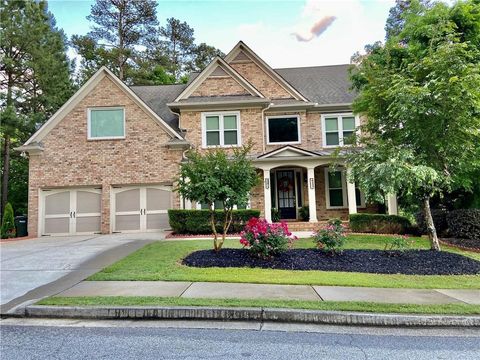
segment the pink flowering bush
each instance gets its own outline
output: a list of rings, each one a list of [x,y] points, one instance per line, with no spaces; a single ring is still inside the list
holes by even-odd
[[[271,258],[288,249],[296,238],[296,237],[291,234],[286,223],[285,222],[275,223],[268,223],[265,219],[255,218],[251,218],[246,225],[244,229],[241,233],[240,243],[246,248],[248,248],[253,255],[266,259]]]
[[[346,238],[345,229],[340,219],[333,219],[329,220],[327,225],[314,234],[314,241],[319,249],[323,251],[328,252],[332,254],[341,253]]]

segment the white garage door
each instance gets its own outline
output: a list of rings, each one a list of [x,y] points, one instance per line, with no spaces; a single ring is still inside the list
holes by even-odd
[[[112,196],[112,217],[113,231],[119,232],[159,231],[169,228],[168,217],[168,210],[172,205],[172,188],[168,186],[144,186],[140,187],[117,187],[113,189]]]
[[[91,188],[75,189],[42,190],[41,195],[42,199],[41,220],[41,235],[47,235],[91,234],[101,232],[101,189]]]

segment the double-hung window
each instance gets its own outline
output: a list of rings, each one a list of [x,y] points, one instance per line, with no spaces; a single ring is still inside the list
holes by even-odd
[[[323,121],[322,125],[323,131],[323,139],[324,147],[343,146],[348,145],[352,145],[354,141],[354,135],[358,126],[358,118],[351,114],[341,114],[337,115],[326,115],[322,116]]]
[[[202,139],[203,147],[210,147],[219,146],[223,147],[234,146],[241,146],[240,129],[240,112],[216,112],[214,113],[202,113]]]
[[[300,143],[300,121],[298,115],[291,115],[289,116],[271,116],[267,117],[266,121],[267,125],[267,144],[296,144]]]
[[[325,167],[325,185],[326,193],[327,209],[344,208],[348,207],[346,180],[344,172],[340,171],[332,171]],[[356,185],[355,190],[356,201],[357,207],[365,207],[365,199],[359,188]]]
[[[101,108],[92,108],[88,109],[88,119],[87,123],[88,133],[88,139],[92,140],[99,139],[121,139],[125,138],[125,110],[121,107],[103,107]]]

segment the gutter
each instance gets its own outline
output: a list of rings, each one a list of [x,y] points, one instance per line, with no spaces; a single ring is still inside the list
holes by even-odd
[[[195,108],[221,107],[225,106],[229,107],[230,105],[247,107],[253,105],[261,105],[270,103],[270,99],[252,99],[250,100],[240,100],[222,101],[200,102],[193,102],[185,103],[175,102],[165,104],[170,108],[177,108],[181,109],[182,108],[186,109]]]
[[[265,121],[265,111],[266,111],[274,105],[273,103],[269,103],[267,107],[263,108],[261,113],[262,121],[262,152],[265,153],[266,151],[266,140]]]

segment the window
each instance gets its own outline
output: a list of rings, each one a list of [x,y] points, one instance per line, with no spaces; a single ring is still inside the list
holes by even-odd
[[[343,114],[341,115],[326,115],[322,116],[323,120],[323,142],[325,147],[336,146],[353,145],[353,136],[356,131],[358,124],[357,118],[350,114]]]
[[[240,146],[241,144],[240,137],[239,112],[231,112],[227,113],[202,113],[203,147],[221,146],[225,147],[230,146]]]
[[[300,143],[300,125],[299,116],[275,116],[271,117],[267,117],[267,144],[279,144],[296,143]]]
[[[125,138],[125,112],[123,108],[116,108],[112,107],[110,108],[93,108],[88,110],[88,139],[118,139]]]
[[[331,171],[327,168],[325,168],[325,183],[326,193],[327,209],[344,208],[348,207],[347,188],[346,179],[344,173],[341,171]],[[355,186],[355,193],[357,208],[361,208],[365,207],[365,199],[363,194],[359,188]]]

